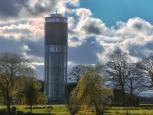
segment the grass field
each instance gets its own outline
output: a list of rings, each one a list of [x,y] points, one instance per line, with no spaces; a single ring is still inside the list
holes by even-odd
[[[127,115],[128,112],[128,115],[153,115],[153,106],[149,106],[143,105],[144,106],[136,107],[107,107],[109,108],[105,111],[105,115]],[[46,105],[47,106],[43,105],[36,105],[38,106],[33,106],[33,113],[52,113],[54,115],[69,115],[69,113],[67,109],[64,105],[54,105],[50,106]],[[28,106],[22,105],[18,105],[14,106],[16,107],[18,111],[20,111],[29,112],[30,110]],[[94,115],[94,112],[85,111],[81,111],[76,115]],[[0,109],[5,109],[5,106],[0,106]]]

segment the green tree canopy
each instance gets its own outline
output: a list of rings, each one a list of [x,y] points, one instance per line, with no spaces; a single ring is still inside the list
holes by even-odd
[[[7,111],[10,112],[10,106],[13,100],[15,95],[17,92],[16,87],[17,89],[17,85],[16,82],[20,76],[27,75],[29,75],[32,71],[32,70],[29,65],[29,61],[28,61],[23,57],[21,55],[10,53],[3,53],[1,54],[0,55],[0,93],[2,96],[6,105],[7,105]]]

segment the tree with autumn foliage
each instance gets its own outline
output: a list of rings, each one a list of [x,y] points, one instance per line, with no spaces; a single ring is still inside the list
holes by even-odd
[[[104,85],[105,79],[104,75],[102,74],[102,70],[100,66],[89,66],[85,69],[87,70],[82,74],[80,79],[76,87],[72,92],[70,98],[71,100],[72,96],[74,98],[71,103],[77,104],[75,106],[72,104],[73,107],[80,107],[80,102],[81,104],[82,105],[88,105],[90,107],[94,107],[96,112],[96,115],[103,115],[104,113],[105,108],[107,104],[111,103],[111,98],[113,95],[112,90]],[[73,113],[72,115],[74,115]]]

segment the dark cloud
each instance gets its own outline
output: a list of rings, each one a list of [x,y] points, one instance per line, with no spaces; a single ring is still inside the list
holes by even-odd
[[[153,34],[153,30],[152,25],[148,22],[145,21],[141,19],[138,20],[140,21],[135,21],[132,26],[133,29],[139,31],[143,32],[148,35],[152,35]]]
[[[36,16],[41,14],[47,11],[49,11],[49,8],[44,6],[42,5],[44,4],[42,4],[38,2],[38,4],[37,2],[33,8],[29,7],[27,7],[27,11],[29,15]]]
[[[4,18],[7,17],[14,17],[18,16],[20,11],[21,11],[22,8],[27,6],[28,0],[1,0],[0,3],[0,17]]]
[[[151,50],[153,50],[153,41],[151,42],[149,42],[144,45],[146,47]]]
[[[4,52],[8,52],[19,53],[21,52],[21,49],[22,43],[18,41],[11,39],[12,38],[9,39],[2,36],[0,36],[0,53]]]
[[[34,6],[32,7],[30,6],[26,7],[26,13],[27,11],[28,15],[36,16],[43,15],[41,14],[47,12],[48,13],[52,11],[50,10],[53,10],[55,8],[56,4],[58,1],[59,0],[38,0]]]
[[[98,60],[97,53],[98,53],[102,52],[103,48],[100,44],[96,42],[95,38],[88,38],[87,41],[80,46],[78,47],[69,47],[68,52],[68,57],[69,61],[71,61],[78,64],[94,64],[99,62]]]
[[[26,52],[29,53],[27,54],[34,55],[40,57],[44,57],[44,39],[40,39],[36,41],[25,41],[25,42],[28,46],[30,50]]]
[[[134,56],[141,59],[146,58],[153,54],[153,41],[151,42],[146,43],[143,45],[130,45],[128,48],[129,51],[131,56]]]
[[[1,0],[0,5],[0,17],[3,18],[15,17],[19,16],[20,12],[24,10],[24,12],[21,12],[24,14],[20,14],[23,16],[35,16],[42,15],[42,13],[49,12],[54,8],[55,8],[56,4],[59,1],[57,0],[39,0],[32,6],[31,7],[32,1],[33,0]]]
[[[5,52],[10,52],[22,54],[24,52],[28,54],[28,55],[32,55],[38,57],[43,57],[44,55],[44,44],[43,39],[40,39],[35,41],[22,39],[20,40],[16,40],[12,38],[7,38],[0,36],[0,44],[1,42],[0,49],[0,53]],[[28,50],[24,49],[23,47],[24,45],[28,47]]]
[[[142,23],[135,23],[134,25],[133,23],[133,28],[139,31],[143,29],[143,27]]]
[[[96,34],[100,34],[101,32],[100,28],[96,25],[93,23],[88,24],[90,25],[86,25],[83,27],[86,32],[90,34],[93,34],[91,33]]]
[[[69,38],[71,39],[71,42],[78,42],[80,40],[76,37]]]

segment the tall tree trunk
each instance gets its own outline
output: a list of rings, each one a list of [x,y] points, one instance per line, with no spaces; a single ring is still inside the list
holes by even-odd
[[[7,112],[10,113],[10,111],[11,101],[9,96],[8,95],[5,99],[7,108]]]
[[[133,96],[133,87],[130,88],[131,92],[130,90],[130,95]]]
[[[133,96],[133,84],[131,80],[130,83],[130,95]]]
[[[70,112],[71,115],[75,115],[75,113],[74,112]]]
[[[99,112],[97,108],[96,111],[96,115],[99,115]]]
[[[30,106],[30,111],[32,114],[32,103]]]
[[[125,90],[123,85],[122,84],[121,89],[122,100],[122,104],[125,105],[126,103],[126,99],[125,96],[126,98],[125,94]]]
[[[97,107],[96,109],[96,115],[104,115],[104,111],[100,111]]]
[[[10,103],[7,103],[7,112],[10,113]]]

